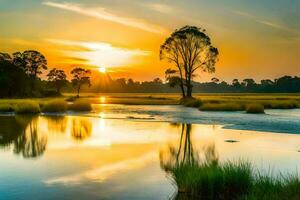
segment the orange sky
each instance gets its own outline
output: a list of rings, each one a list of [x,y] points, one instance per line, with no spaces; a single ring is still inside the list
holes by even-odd
[[[85,66],[95,69],[105,67],[107,71],[113,78],[124,77],[130,77],[140,81],[145,80],[150,80],[156,77],[163,77],[165,70],[170,64],[159,61],[159,47],[170,33],[175,29],[187,24],[199,26],[205,28],[213,43],[219,50],[220,54],[219,61],[216,66],[216,73],[212,75],[200,73],[195,79],[207,82],[212,76],[228,81],[237,78],[241,79],[252,77],[258,80],[265,78],[274,78],[284,75],[300,75],[300,22],[292,19],[299,17],[300,3],[292,1],[283,8],[283,1],[274,2],[269,0],[262,2],[255,0],[250,3],[245,3],[229,0],[222,2],[203,0],[199,1],[193,0],[187,1],[185,4],[178,0],[173,1],[135,0],[98,1],[84,0],[57,1],[17,0],[13,2],[8,0],[0,0],[0,51],[12,53],[29,49],[35,49],[43,53],[47,58],[50,67],[59,67],[68,71],[75,66]]]

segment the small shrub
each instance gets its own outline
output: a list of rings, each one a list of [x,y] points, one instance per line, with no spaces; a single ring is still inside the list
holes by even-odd
[[[67,103],[63,100],[51,100],[53,101],[46,102],[41,108],[42,112],[62,112],[66,111],[68,107]]]
[[[66,98],[66,101],[71,102],[73,102],[79,97],[73,96]]]
[[[13,107],[9,104],[5,104],[7,103],[3,104],[0,104],[0,112],[12,112],[13,111]]]
[[[78,100],[73,103],[74,104],[69,105],[69,110],[76,111],[90,111],[92,110],[91,103],[87,101],[79,100]]]
[[[246,112],[249,113],[254,113],[252,114],[259,113],[264,113],[264,106],[260,104],[252,103],[254,104],[250,104],[246,105]]]
[[[201,106],[202,105],[202,101],[199,99],[194,98],[190,97],[192,98],[184,98],[180,99],[180,104],[185,106],[188,107],[197,107],[197,108]]]
[[[243,106],[239,104],[235,103],[218,103],[220,104],[212,103],[207,103],[203,104],[200,108],[201,111],[239,111],[244,110]]]
[[[14,109],[15,113],[20,114],[35,114],[40,112],[40,107],[38,103],[34,102],[24,101],[26,102],[19,103],[15,105]]]

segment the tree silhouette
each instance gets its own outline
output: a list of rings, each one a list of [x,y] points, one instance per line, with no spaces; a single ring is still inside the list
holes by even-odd
[[[194,77],[197,70],[200,69],[207,72],[215,72],[215,64],[217,60],[218,54],[218,49],[212,46],[210,39],[205,33],[205,30],[194,26],[186,26],[172,33],[170,37],[167,38],[160,48],[160,60],[165,59],[176,66],[179,76],[182,82],[181,84],[186,86],[186,96],[183,92],[183,97],[192,97],[192,78]]]
[[[29,76],[33,78],[37,78],[39,76],[38,75],[42,74],[42,71],[47,69],[47,61],[45,57],[40,52],[33,50],[27,50],[22,53],[20,52],[13,53],[13,60],[14,64],[15,64],[24,70],[25,73]]]
[[[75,87],[77,91],[77,97],[79,97],[80,90],[82,86],[83,85],[88,84],[86,85],[91,86],[90,76],[91,72],[90,70],[82,69],[84,68],[77,67],[72,70],[71,73],[73,76],[72,81],[73,87]]]
[[[66,79],[66,75],[64,71],[62,70],[58,70],[60,69],[53,68],[47,75],[49,83],[54,87],[56,88],[58,94],[60,94],[60,92],[61,88],[65,86],[67,81]]]

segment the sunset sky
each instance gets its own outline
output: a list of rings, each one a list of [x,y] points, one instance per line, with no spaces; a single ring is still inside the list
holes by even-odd
[[[274,78],[284,75],[300,75],[300,1],[296,0],[201,0],[166,0],[162,1],[148,0],[68,0],[64,1],[54,0],[47,1],[39,0],[0,0],[0,51],[10,53],[32,49],[38,50],[46,56],[50,67],[62,68],[68,71],[75,66],[85,66],[95,69],[105,67],[107,72],[114,78],[123,77],[130,77],[140,81],[147,80],[159,77],[163,78],[164,72],[169,64],[158,60],[159,47],[167,36],[175,29],[187,25],[195,25],[206,29],[212,40],[213,45],[219,49],[220,54],[219,61],[216,66],[216,73],[212,75],[200,73],[196,80],[208,81],[212,76],[228,81],[237,78],[241,79],[252,77],[258,80],[268,78]]]

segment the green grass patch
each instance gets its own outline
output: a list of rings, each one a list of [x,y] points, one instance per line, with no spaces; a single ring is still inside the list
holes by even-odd
[[[42,112],[65,112],[67,110],[68,106],[67,102],[63,100],[53,100],[49,101],[43,104],[41,107]]]
[[[183,105],[189,107],[194,107],[198,108],[202,105],[202,101],[199,99],[194,98],[190,97],[192,98],[184,98],[180,99],[180,105]]]
[[[0,105],[0,112],[11,112],[15,110],[13,108],[12,105],[5,103],[1,104]]]
[[[88,101],[82,100],[78,100],[76,101],[72,104],[70,104],[68,109],[74,111],[91,111],[92,109],[91,103]]]
[[[15,106],[14,104],[14,109],[15,113],[20,114],[35,114],[40,112],[40,107],[38,103],[33,101],[23,101],[25,102],[20,103],[22,102],[16,104]]]
[[[290,175],[275,177],[268,175],[260,175],[255,173],[250,163],[241,161],[239,162],[225,162],[224,164],[210,163],[197,163],[193,162],[187,163],[181,163],[168,168],[167,172],[170,174],[178,189],[178,193],[177,197],[181,197],[183,199],[209,199],[213,200],[230,199],[244,200],[271,199],[280,199],[284,200],[293,199],[299,199],[300,195],[300,181],[298,175]]]
[[[240,104],[234,103],[204,103],[200,108],[201,111],[240,111],[244,110],[244,106]]]
[[[254,114],[259,113],[257,114],[261,113],[264,113],[264,106],[260,104],[253,103],[251,104],[246,105],[246,112],[248,113],[252,113]]]

